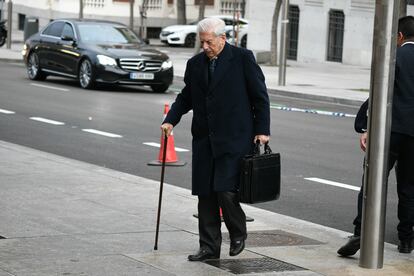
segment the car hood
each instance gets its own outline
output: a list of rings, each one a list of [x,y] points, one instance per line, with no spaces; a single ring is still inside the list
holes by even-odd
[[[137,44],[127,44],[109,45],[102,44],[98,45],[91,46],[97,49],[96,51],[102,54],[110,56],[116,58],[129,58],[146,57],[154,59],[163,60],[167,60],[168,56],[160,51],[144,46]]]
[[[195,25],[171,25],[173,26],[169,26],[162,29],[162,32],[176,32],[183,31],[196,32],[197,26]]]

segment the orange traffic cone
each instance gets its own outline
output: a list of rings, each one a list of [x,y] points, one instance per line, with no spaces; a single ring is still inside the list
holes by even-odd
[[[187,163],[185,162],[180,162],[176,153],[174,142],[174,138],[173,133],[172,131],[169,137],[168,136],[165,166],[183,166]],[[164,138],[163,140],[164,135],[162,131],[161,132],[161,137],[160,141],[161,146],[159,151],[158,160],[154,160],[149,162],[147,165],[154,166],[160,166],[162,165],[164,145]],[[164,118],[163,116],[164,119],[169,111],[169,105],[165,103],[164,108]]]

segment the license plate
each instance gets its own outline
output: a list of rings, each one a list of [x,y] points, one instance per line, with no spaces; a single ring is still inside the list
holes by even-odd
[[[130,79],[134,79],[147,80],[153,80],[154,78],[154,74],[152,73],[130,73]]]

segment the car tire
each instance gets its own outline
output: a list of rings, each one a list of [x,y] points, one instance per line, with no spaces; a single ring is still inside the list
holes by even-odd
[[[45,74],[41,71],[39,59],[37,53],[33,52],[31,52],[27,60],[27,72],[29,79],[34,80],[45,80],[46,78],[46,74]]]
[[[241,40],[240,42],[240,46],[243,48],[247,48],[247,35],[244,35]]]
[[[95,86],[95,82],[94,69],[92,64],[90,60],[86,58],[81,61],[78,72],[78,78],[81,88],[86,89],[91,89]]]
[[[157,85],[151,85],[151,90],[152,88],[153,92],[160,93],[164,93],[168,90],[169,86],[170,85],[164,84],[159,84]]]
[[[195,45],[196,35],[195,33],[191,33],[187,35],[185,39],[184,46],[191,48],[193,48]]]

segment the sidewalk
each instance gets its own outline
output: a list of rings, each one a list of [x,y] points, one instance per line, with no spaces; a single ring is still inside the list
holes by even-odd
[[[361,269],[358,265],[359,254],[352,258],[337,257],[336,251],[346,240],[348,233],[259,209],[251,206],[243,206],[247,215],[254,218],[254,222],[248,222],[248,237],[246,249],[238,257],[228,257],[229,244],[225,234],[221,255],[221,260],[209,263],[187,261],[187,256],[198,249],[197,220],[193,216],[197,209],[197,200],[188,190],[165,184],[164,188],[158,251],[153,251],[159,188],[158,182],[24,147],[0,141],[0,156],[8,156],[0,160],[0,222],[0,276],[13,275],[47,276],[52,275],[94,275],[98,276],[129,275],[230,275],[234,274],[277,275],[414,275],[414,254],[399,254],[395,245],[385,244],[384,268],[380,270]],[[166,172],[167,182],[169,171],[167,167]],[[224,224],[221,230],[226,231]]]
[[[278,86],[278,67],[274,67],[261,64],[266,80],[267,87],[270,93],[286,96],[333,102],[344,104],[359,105],[369,97],[370,72],[370,68],[342,64],[333,62],[319,63],[300,63],[288,60],[288,65],[286,75],[286,86]],[[0,60],[7,61],[18,62],[22,61],[21,51],[23,46],[22,42],[23,38],[23,33],[16,32],[13,37],[13,41],[11,49],[6,49],[6,45],[0,48]],[[174,73],[176,77],[183,77],[187,60],[192,56],[190,54],[182,55],[168,53],[174,65]],[[167,48],[156,39],[150,41],[150,45],[157,47],[162,51],[166,51]]]
[[[246,214],[255,220],[247,224],[249,234],[246,250],[238,257],[228,257],[229,240],[224,236],[220,262],[204,263],[187,261],[187,255],[195,252],[198,248],[197,221],[193,216],[197,209],[197,198],[188,190],[165,184],[164,191],[158,251],[153,251],[159,187],[158,182],[96,166],[28,148],[0,141],[0,156],[7,157],[0,160],[0,276],[21,275],[35,276],[62,275],[94,275],[98,276],[129,275],[230,275],[234,274],[279,275],[414,275],[414,254],[399,254],[395,245],[385,244],[384,268],[378,271],[359,268],[359,253],[353,258],[337,257],[336,250],[347,241],[348,233],[245,205]],[[291,61],[287,70],[287,87],[277,87],[277,68],[262,66],[269,88],[272,92],[299,97],[312,97],[345,103],[359,102],[368,97],[367,91],[369,84],[369,69],[338,64],[299,64]],[[21,43],[15,43],[11,50],[0,48],[0,60],[21,62]],[[182,77],[187,56],[174,56],[175,74]],[[166,182],[170,169],[166,168]]]

